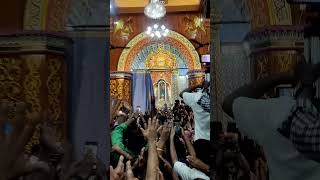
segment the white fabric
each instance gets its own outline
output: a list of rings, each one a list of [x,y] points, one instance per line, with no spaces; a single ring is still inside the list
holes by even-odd
[[[202,90],[194,93],[186,93],[188,92],[183,93],[183,100],[185,103],[187,105],[191,107],[194,115],[195,125],[195,132],[194,141],[201,139],[209,140],[210,142],[210,113],[207,112],[203,110],[201,106],[197,104],[198,100],[201,98],[202,94]]]
[[[205,180],[210,180],[210,178],[202,172],[196,169],[192,168],[192,169],[189,167],[184,163],[178,161],[174,163],[174,171],[180,176],[182,180],[194,180],[198,178]]]
[[[234,116],[238,124],[240,130],[245,131],[250,136],[254,138],[258,143],[262,145],[266,153],[266,156],[270,171],[270,180],[320,180],[320,164],[316,163],[315,161],[309,160],[297,151],[291,142],[280,134],[277,130],[281,123],[288,118],[292,107],[296,104],[295,100],[291,97],[282,97],[273,99],[261,100],[241,97],[234,100],[233,109]]]

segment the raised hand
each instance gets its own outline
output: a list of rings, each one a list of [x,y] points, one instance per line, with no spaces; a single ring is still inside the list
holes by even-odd
[[[175,132],[176,126],[172,126],[171,128],[170,137],[171,141],[174,137],[175,135]]]
[[[145,167],[146,161],[144,157],[145,149],[145,147],[143,147],[140,152],[140,156],[139,154],[138,158],[135,163],[134,166],[140,168],[140,169]]]
[[[164,176],[160,169],[158,167],[158,175],[157,180],[165,180]]]
[[[164,162],[164,166],[165,170],[169,173],[172,173],[173,168],[172,167],[170,163],[165,159],[161,156],[158,157],[162,160],[163,164]]]
[[[171,124],[167,122],[166,121],[162,127],[162,129],[160,135],[160,140],[166,142],[168,139],[170,135]]]
[[[157,131],[159,127],[159,123],[158,119],[154,118],[151,121],[151,117],[150,119],[149,117],[148,124],[144,124],[144,128],[140,128],[145,138],[149,141],[156,141],[157,137]]]
[[[207,170],[208,172],[210,167],[199,159],[197,157],[193,156],[187,156],[187,160],[191,165],[191,166],[195,167],[195,168],[206,172]]]
[[[63,150],[62,144],[57,138],[56,134],[52,126],[51,127],[48,123],[44,123],[41,125],[40,132],[40,140],[43,146],[44,145],[50,151],[54,153],[63,154],[64,152],[64,148]]]
[[[3,129],[1,129],[0,142],[0,160],[1,158],[0,167],[0,173],[1,175],[0,180],[5,179],[3,180],[14,178],[22,174],[29,173],[35,170],[39,170],[39,164],[34,164],[30,163],[24,155],[24,148],[30,139],[33,134],[35,127],[40,121],[42,119],[40,113],[28,113],[30,121],[26,121],[24,114],[25,105],[21,102],[21,107],[18,103],[18,112],[21,113],[21,116],[14,118],[12,122],[12,132],[6,134]],[[8,113],[9,105],[4,102],[0,104],[0,127],[4,127],[5,123],[9,122],[8,117]],[[40,169],[45,166],[40,165]]]
[[[131,165],[131,161],[127,161],[126,164],[126,180],[137,180],[139,179],[134,177],[134,173],[133,173]]]
[[[124,175],[124,162],[123,164],[124,157],[122,156],[120,156],[117,167],[114,170],[112,166],[110,166],[110,180],[124,180],[125,176]]]
[[[111,103],[112,101],[110,108],[110,114],[112,118],[115,117],[117,112],[121,106],[121,101],[117,99],[113,99],[112,97]]]

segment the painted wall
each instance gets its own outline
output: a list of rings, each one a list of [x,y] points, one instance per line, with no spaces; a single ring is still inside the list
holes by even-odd
[[[147,27],[151,25],[155,24],[155,21],[148,18],[142,14],[137,15],[123,15],[115,17],[110,18],[110,24],[111,28],[110,37],[110,41],[113,46],[123,47],[131,41],[134,37],[142,32],[146,31]],[[200,16],[196,13],[177,13],[175,14],[168,14],[157,24],[163,24],[171,30],[178,32],[184,36],[189,39],[191,38],[188,28],[192,26],[192,22],[190,17],[195,16]],[[204,31],[198,31],[197,36],[196,34],[195,40],[203,44],[209,43],[210,39],[210,25],[209,21],[203,20],[203,25]],[[110,49],[110,71],[116,71],[119,58],[122,51],[122,47],[117,49]],[[124,20],[124,27],[127,28],[127,32],[129,32],[127,38],[118,34],[114,33],[117,28],[116,22],[120,20]],[[197,49],[200,54],[206,54],[209,52],[207,47]],[[196,48],[199,45],[194,44]]]

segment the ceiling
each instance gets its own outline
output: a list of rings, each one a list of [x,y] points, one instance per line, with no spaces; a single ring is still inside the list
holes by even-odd
[[[201,0],[165,0],[165,4],[167,12],[182,12],[199,11],[201,2]],[[142,13],[144,12],[144,8],[149,2],[149,0],[114,0],[114,6],[116,6],[119,13]]]

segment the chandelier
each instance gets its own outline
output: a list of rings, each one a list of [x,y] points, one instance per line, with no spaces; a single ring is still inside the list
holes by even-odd
[[[154,38],[152,37],[156,37],[160,38],[164,36],[167,36],[169,32],[169,28],[168,30],[163,24],[161,27],[157,24],[155,24],[152,27],[150,26],[147,27],[146,35],[147,33],[150,37]]]
[[[148,17],[152,19],[159,19],[165,16],[166,12],[166,9],[163,3],[158,0],[151,0],[151,3],[150,3],[146,6],[144,10],[144,14]]]

